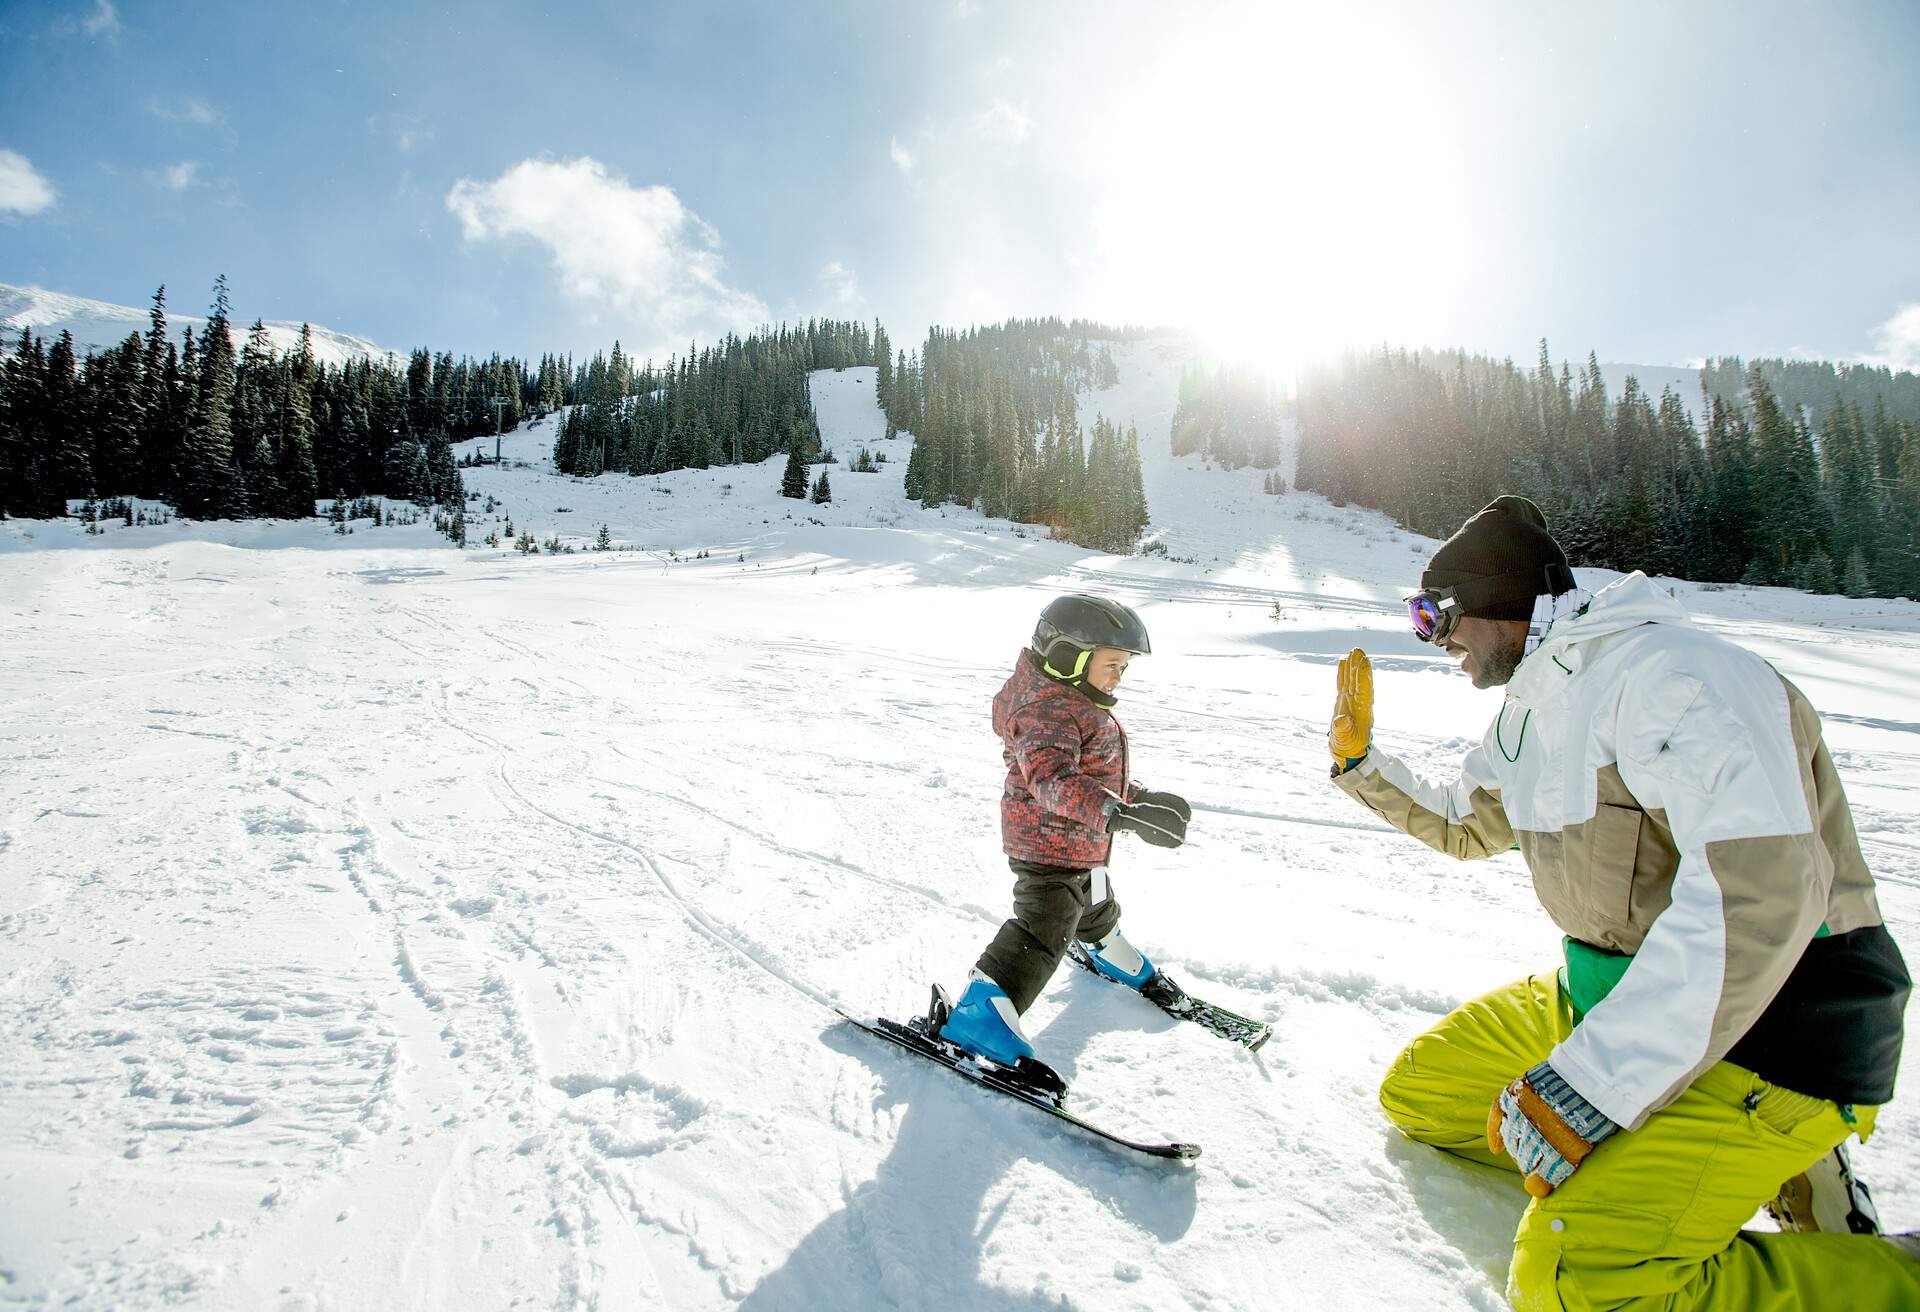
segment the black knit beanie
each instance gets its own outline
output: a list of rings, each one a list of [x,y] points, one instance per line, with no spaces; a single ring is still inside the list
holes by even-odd
[[[1421,577],[1421,588],[1456,588],[1460,593],[1462,615],[1501,620],[1525,620],[1531,618],[1535,599],[1540,594],[1556,595],[1576,586],[1565,553],[1548,533],[1544,516],[1536,504],[1520,495],[1503,495],[1470,518],[1437,550]]]

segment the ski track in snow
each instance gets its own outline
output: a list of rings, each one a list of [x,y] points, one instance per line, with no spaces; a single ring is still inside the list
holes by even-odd
[[[1555,961],[1558,941],[1515,858],[1456,865],[1385,831],[1325,784],[1324,737],[1332,664],[1355,644],[1375,653],[1382,740],[1438,774],[1476,740],[1494,703],[1403,633],[1398,599],[1433,545],[1368,512],[1259,491],[1260,471],[1208,471],[1164,454],[1179,357],[1147,344],[1121,348],[1122,384],[1082,398],[1082,414],[1140,423],[1153,528],[1172,558],[1099,556],[954,507],[929,512],[899,497],[910,438],[885,442],[868,369],[816,375],[815,402],[831,445],[888,451],[881,475],[839,473],[830,507],[777,498],[778,466],[580,481],[541,472],[552,418],[507,438],[508,468],[470,471],[468,484],[533,533],[587,543],[603,522],[628,552],[551,557],[448,548],[422,526],[333,535],[314,525],[173,525],[85,539],[64,525],[0,525],[0,611],[13,655],[0,677],[0,1049],[0,1306],[1215,1309],[1348,1306],[1361,1286],[1383,1307],[1498,1308],[1519,1186],[1398,1138],[1374,1106],[1376,1083],[1399,1046],[1465,997]],[[914,1015],[933,979],[957,986],[1009,903],[995,817],[1003,769],[986,708],[1045,598],[1074,588],[1107,591],[1143,608],[1157,642],[1121,691],[1137,777],[1194,799],[1193,840],[1174,854],[1122,842],[1112,866],[1129,933],[1192,990],[1277,1028],[1253,1056],[1076,971],[1063,969],[1028,1018],[1041,1053],[1072,1079],[1078,1110],[1117,1129],[1201,1141],[1207,1156],[1185,1169],[1125,1157],[855,1033],[829,1007]],[[1701,620],[1781,664],[1820,706],[1895,933],[1911,944],[1920,915],[1918,606],[1675,585]],[[1892,1227],[1920,1225],[1916,1121],[1903,1094],[1858,1158]]]

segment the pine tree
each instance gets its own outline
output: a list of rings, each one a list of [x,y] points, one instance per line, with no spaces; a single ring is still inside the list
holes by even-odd
[[[910,452],[903,478],[903,493],[909,500],[923,500],[925,489],[924,467],[925,463],[924,445],[917,437]]]
[[[782,496],[795,499],[805,499],[808,494],[807,468],[802,453],[801,447],[796,443],[790,448],[782,479],[780,491]]]
[[[19,429],[25,413],[17,397],[12,362],[0,357],[0,518],[29,511],[27,482],[29,477],[24,446]]]
[[[75,373],[75,359],[71,333],[63,330],[47,357],[41,393],[47,481],[55,514],[66,515],[66,501],[86,494],[94,482],[89,443],[85,433],[86,417],[79,381]]]
[[[236,487],[231,416],[235,378],[235,365],[228,318],[229,306],[225,275],[216,280],[214,302],[206,329],[200,338],[199,373],[191,415],[179,462],[177,494],[179,514],[190,519],[217,519],[239,514],[235,493],[244,494],[244,483]]]
[[[1141,468],[1139,436],[1134,423],[1129,423],[1124,443],[1119,452],[1115,476],[1118,482],[1116,497],[1116,527],[1119,550],[1131,550],[1150,521]],[[1283,480],[1277,490],[1285,491]]]
[[[427,472],[426,490],[430,504],[456,506],[463,504],[465,499],[464,483],[452,457],[450,445],[442,433],[429,433],[422,445]]]
[[[236,462],[265,512],[272,502],[271,495],[261,495],[272,466],[271,452],[265,440],[274,427],[270,373],[275,363],[274,352],[262,321],[257,317],[249,330],[236,362],[231,427]]]
[[[1873,565],[1876,589],[1881,595],[1920,599],[1920,424],[1899,424],[1898,454],[1895,459],[1896,476],[1887,501],[1888,510],[1880,557]]]
[[[417,500],[415,504],[424,504],[430,497],[426,476],[425,455],[417,441],[395,442],[388,450],[384,477],[378,489],[386,496],[398,499]]]
[[[1850,598],[1865,598],[1873,595],[1873,588],[1867,567],[1865,554],[1857,544],[1848,555],[1841,584],[1841,591]]]
[[[23,328],[15,357],[7,367],[9,423],[13,430],[14,461],[19,480],[10,486],[0,486],[0,495],[7,498],[10,513],[32,517],[60,517],[66,513],[65,500],[52,475],[48,437],[47,360],[43,343]]]
[[[407,477],[407,499],[422,508],[438,503],[434,492],[434,480],[425,444],[415,441],[411,446],[411,464]]]
[[[145,398],[141,378],[143,343],[139,334],[133,334],[102,356],[88,355],[82,375],[82,409],[85,430],[91,442],[90,468],[94,485],[112,494],[136,494],[141,481],[141,431],[143,427]]]
[[[1821,548],[1824,505],[1820,502],[1817,465],[1810,432],[1797,415],[1788,416],[1778,402],[1763,371],[1756,365],[1749,371],[1747,383],[1756,447],[1756,498],[1757,526],[1773,579],[1791,585],[1800,562],[1808,561]]]
[[[1824,550],[1816,550],[1803,566],[1798,583],[1803,590],[1818,594],[1834,594],[1838,589],[1833,561]]]
[[[280,362],[274,377],[276,419],[274,480],[277,500],[272,513],[289,518],[306,518],[313,515],[318,484],[313,458],[314,428],[311,406],[314,367],[310,326],[303,324],[300,341],[293,355]]]
[[[1820,428],[1820,452],[1824,489],[1832,508],[1832,555],[1847,561],[1857,552],[1863,561],[1876,553],[1878,528],[1882,513],[1875,479],[1876,457],[1858,404],[1842,404],[1837,396]]]
[[[827,469],[823,467],[813,485],[811,495],[811,499],[814,504],[829,504],[832,500],[832,496]]]
[[[144,342],[140,384],[142,388],[139,477],[134,490],[143,497],[158,498],[166,494],[172,485],[173,467],[180,440],[180,380],[177,355],[168,339],[164,284],[155,290]]]
[[[1711,401],[1708,441],[1710,480],[1702,538],[1705,545],[1704,578],[1722,581],[1744,580],[1756,560],[1759,545],[1757,479],[1751,430],[1744,414],[1736,404],[1716,395]]]

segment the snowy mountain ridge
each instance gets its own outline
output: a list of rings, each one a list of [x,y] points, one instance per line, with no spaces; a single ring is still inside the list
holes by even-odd
[[[52,340],[65,330],[72,333],[77,357],[114,348],[130,334],[147,332],[151,311],[37,288],[0,283],[0,346],[10,352],[24,328]],[[392,352],[363,338],[318,325],[310,326],[315,358],[335,367],[355,358],[382,358]],[[263,324],[276,350],[285,355],[297,348],[302,324],[278,320]],[[206,330],[205,317],[177,313],[170,305],[167,311],[169,338],[177,344],[182,327],[192,326],[197,336]],[[236,352],[244,345],[251,319],[229,325]]]

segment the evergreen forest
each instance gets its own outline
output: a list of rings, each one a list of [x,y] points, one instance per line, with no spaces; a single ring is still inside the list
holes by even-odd
[[[1018,321],[960,331],[933,328],[920,352],[888,362],[884,336],[876,385],[890,432],[911,431],[917,437],[905,475],[905,491],[928,508],[950,503],[974,507],[989,515],[1048,526],[1056,537],[1117,554],[1131,551],[1149,520],[1140,469],[1138,434],[1096,415],[1090,436],[1081,425],[1076,389],[1102,390],[1119,382],[1119,373],[1108,342],[1143,339],[1145,331],[1050,318]]]
[[[797,454],[803,463],[814,460],[820,452],[820,433],[808,391],[809,371],[873,365],[876,339],[885,350],[884,333],[857,322],[811,320],[803,327],[766,328],[744,339],[730,334],[716,346],[700,349],[690,345],[686,356],[657,368],[649,361],[637,363],[615,343],[610,355],[597,355],[578,371],[566,398],[571,405],[556,437],[552,456],[558,471],[587,477],[609,472],[643,475],[682,469],[758,463],[779,452]]]
[[[1269,471],[1279,464],[1282,399],[1266,371],[1244,364],[1212,368],[1198,362],[1183,370],[1170,436],[1172,454],[1176,457],[1196,453],[1228,470],[1251,466]]]
[[[316,361],[306,328],[294,351],[278,353],[257,319],[235,351],[225,278],[218,280],[206,329],[197,339],[189,326],[176,343],[168,329],[164,286],[155,293],[148,330],[77,361],[69,333],[50,344],[26,330],[0,366],[0,515],[62,517],[70,499],[134,497],[166,502],[190,519],[303,518],[316,514],[316,498],[382,495],[428,504],[457,505],[465,495],[449,443],[517,426],[528,407],[551,399],[558,380],[549,374],[529,380],[521,363],[496,357],[481,361],[415,350],[403,370],[392,360],[355,359],[334,367]]]
[[[1648,396],[1631,376],[1613,399],[1593,355],[1577,373],[1563,360],[1556,369],[1544,340],[1534,369],[1474,354],[1381,349],[1355,354],[1301,379],[1296,403],[1301,445],[1296,483],[1335,501],[1374,507],[1421,534],[1443,538],[1500,492],[1517,492],[1538,502],[1574,564],[1655,573],[1701,581],[1793,586],[1849,596],[1920,596],[1920,425],[1914,375],[1801,362],[1717,360],[1703,372],[1704,433],[1677,392]]]
[[[913,434],[904,491],[929,508],[952,504],[1047,528],[1057,537],[1113,553],[1133,550],[1148,521],[1136,432],[1097,415],[1083,427],[1079,397],[1119,381],[1111,343],[1146,338],[1147,331],[1049,317],[960,330],[933,328],[918,351],[897,350],[881,325],[820,319],[727,338],[656,366],[613,349],[579,365],[567,357],[469,359],[429,351],[328,365],[316,359],[306,330],[293,351],[277,351],[258,319],[235,346],[226,279],[219,279],[205,331],[169,332],[164,287],[155,293],[147,330],[79,360],[67,333],[50,342],[25,330],[0,359],[0,516],[59,517],[79,498],[164,501],[185,519],[309,518],[318,498],[388,497],[454,508],[465,496],[453,447],[565,407],[552,449],[557,470],[586,477],[758,463],[785,452],[782,491],[825,503],[831,486],[806,468],[827,459],[807,387],[811,370],[872,365],[888,435]],[[1440,538],[1502,491],[1536,499],[1575,564],[1717,582],[1783,585],[1856,596],[1920,596],[1920,375],[1818,361],[1709,359],[1694,410],[1671,388],[1654,398],[1630,376],[1612,393],[1596,359],[1555,363],[1544,340],[1533,368],[1460,351],[1357,351],[1301,378],[1293,405],[1300,435],[1298,487],[1383,511],[1414,531]],[[1266,469],[1277,491],[1283,400],[1260,370],[1193,365],[1183,373],[1170,437],[1173,455],[1198,454],[1221,467]],[[877,473],[886,456],[867,451],[847,454],[848,471]]]

